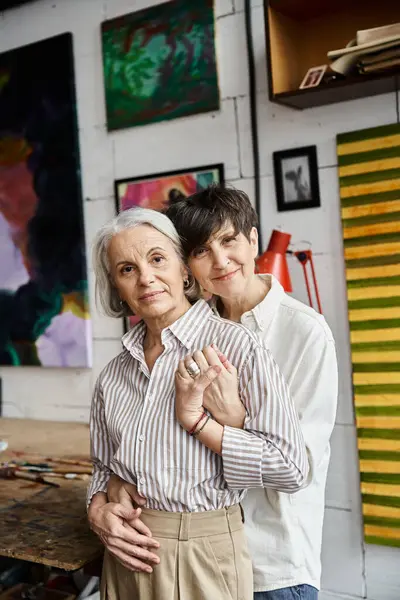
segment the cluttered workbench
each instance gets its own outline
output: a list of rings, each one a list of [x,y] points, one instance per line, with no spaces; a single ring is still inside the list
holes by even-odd
[[[0,555],[48,565],[70,571],[78,569],[100,557],[103,548],[97,537],[89,529],[86,516],[85,499],[90,469],[89,456],[89,427],[84,424],[0,418],[0,439],[7,448],[0,452]],[[38,465],[38,472],[31,465]]]

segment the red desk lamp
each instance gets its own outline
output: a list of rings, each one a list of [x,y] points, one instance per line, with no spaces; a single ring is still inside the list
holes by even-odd
[[[295,256],[302,265],[309,302],[310,306],[314,308],[311,294],[309,278],[306,267],[309,263],[314,287],[315,295],[319,312],[322,314],[322,310],[320,300],[311,250],[295,251],[288,250],[291,234],[286,233],[273,229],[267,249],[261,256],[256,259],[257,272],[271,274],[275,276],[287,292],[292,292],[292,288],[286,254],[291,254]]]

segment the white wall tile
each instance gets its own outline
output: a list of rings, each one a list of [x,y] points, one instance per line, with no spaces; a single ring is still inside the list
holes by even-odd
[[[222,98],[232,97],[240,95],[248,94],[248,66],[246,44],[244,20],[242,14],[233,14],[217,20],[216,25],[216,42],[218,69],[220,92]]]
[[[223,17],[226,15],[230,14],[234,11],[233,0],[215,0],[214,7],[215,5],[215,17],[218,18]]]
[[[27,405],[17,406],[13,404],[5,403],[3,412],[3,416],[7,418],[11,418],[32,419],[32,427],[34,427],[33,419],[48,420],[46,421],[77,422],[88,423],[90,414],[90,397],[89,402],[86,406],[51,406],[40,405],[36,408]]]
[[[365,544],[366,571],[366,576],[368,600],[399,600],[400,596],[400,548],[394,548]]]
[[[127,14],[139,11],[162,3],[164,0],[104,0],[104,6],[105,20],[107,20]]]
[[[264,8],[262,3],[258,5],[254,1],[254,7],[252,10],[252,26],[253,46],[254,58],[256,70],[256,87],[257,91],[266,91],[268,88],[267,65],[267,52],[265,32]]]
[[[111,19],[116,17],[135,12],[163,3],[166,0],[104,0],[104,6],[105,20]],[[233,12],[233,0],[215,0],[215,17],[218,18]]]
[[[216,34],[217,50],[221,94],[223,98],[248,94],[249,85],[248,60],[244,12],[237,12],[230,18],[225,17],[217,22]],[[264,13],[263,5],[252,9],[252,29],[253,49],[256,72],[256,87],[257,91],[267,90],[267,69],[265,36]]]
[[[104,126],[96,126],[81,129],[79,134],[80,142],[80,150],[83,194],[84,198],[96,199],[114,195],[114,190],[115,167],[114,160],[114,141],[112,136],[108,135]]]
[[[22,407],[14,403],[10,402],[4,402],[2,409],[2,415],[0,416],[7,418],[24,418],[23,409]],[[37,419],[36,415],[34,418]]]
[[[100,46],[100,24],[104,17],[103,2],[98,0],[67,0],[42,0],[35,2],[34,9],[31,4],[8,10],[5,14],[5,25],[0,40],[0,51],[21,46],[63,33],[71,31],[73,35],[74,53],[79,56],[96,53]]]
[[[364,585],[362,573],[363,569],[362,539],[361,532],[361,519],[360,515],[350,511],[326,509],[325,514],[322,553],[323,570],[322,575],[322,588],[328,591],[364,597]]]
[[[7,368],[2,367],[0,373],[3,383],[3,400],[5,405],[12,405],[14,411],[21,411],[21,415],[25,418],[50,419],[54,417],[47,416],[51,412],[58,415],[56,420],[68,420],[67,414],[69,408],[79,409],[90,406],[92,373],[91,369],[67,369],[36,367]]]
[[[88,423],[90,416],[90,403],[91,393],[87,404],[83,406],[59,406],[53,405],[47,406],[41,406],[37,412],[27,407],[23,416],[24,419],[36,419],[54,421]]]
[[[221,110],[217,112],[207,113],[146,126],[127,129],[116,132],[113,136],[115,148],[115,174],[117,179],[127,177],[145,175],[157,172],[186,168],[220,162],[224,162],[225,168],[225,178],[230,179],[239,177],[239,170],[237,140],[235,121],[234,104],[233,100],[226,100],[221,102]]]
[[[103,82],[103,76],[102,59],[99,53],[91,53],[79,57],[75,55],[75,84],[78,112],[78,124],[80,129],[86,131],[94,127],[99,126],[105,128],[106,119],[105,108],[105,98]]]

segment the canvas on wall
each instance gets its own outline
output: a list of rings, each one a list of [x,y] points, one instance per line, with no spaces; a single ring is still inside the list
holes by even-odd
[[[354,397],[356,415],[365,539],[367,543],[400,547],[400,125],[396,124],[339,135],[337,141],[341,205],[349,314]]]
[[[72,34],[65,34],[0,54],[0,365],[20,366],[25,365],[68,367],[91,367],[91,330],[88,306],[88,294],[78,146],[72,44]]]
[[[213,183],[224,183],[224,171],[222,163],[177,171],[173,171],[138,177],[119,180],[115,181],[115,195],[117,212],[138,206],[161,211],[165,211],[170,204],[204,189]],[[135,324],[139,319],[130,316],[126,328]]]
[[[112,130],[186,116],[219,109],[219,93],[214,38],[214,21],[213,0],[175,0],[107,21],[102,24],[102,42],[105,95],[108,130]]]

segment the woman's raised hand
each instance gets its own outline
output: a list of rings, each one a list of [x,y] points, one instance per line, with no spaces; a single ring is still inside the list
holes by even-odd
[[[236,368],[231,364],[226,356],[214,344],[185,357],[184,361],[180,361],[175,379],[176,399],[176,412],[178,420],[185,429],[190,429],[205,409],[209,411],[215,420],[222,425],[227,425],[232,427],[243,428],[246,415],[246,410],[240,399],[238,388],[238,380]]]

